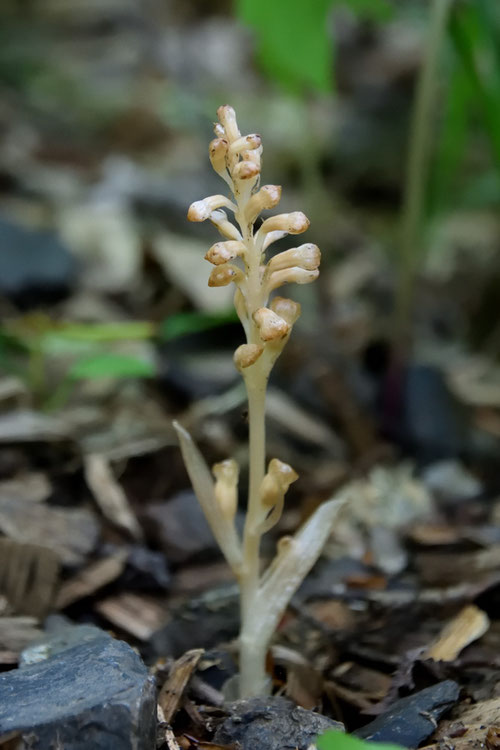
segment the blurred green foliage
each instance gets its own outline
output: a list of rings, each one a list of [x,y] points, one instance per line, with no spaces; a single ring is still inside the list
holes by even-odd
[[[319,750],[403,750],[400,746],[394,744],[384,743],[374,743],[365,741],[353,736],[338,731],[330,730],[316,740],[316,745]]]
[[[207,313],[195,311],[177,313],[168,317],[160,326],[159,335],[162,340],[169,341],[191,333],[198,333],[222,326],[231,323],[237,322],[238,318],[235,311],[232,307],[230,310],[216,313]]]
[[[473,2],[462,2],[454,4],[449,22],[449,39],[451,43],[451,53],[449,61],[449,79],[444,90],[445,100],[442,125],[437,144],[430,194],[430,210],[449,208],[452,204],[481,206],[500,203],[500,4],[495,0],[477,0]],[[492,167],[484,163],[473,169],[468,168],[466,161],[474,146],[482,138],[488,144]]]
[[[334,45],[328,27],[328,15],[334,6],[345,6],[360,17],[383,21],[392,15],[392,7],[387,0],[312,0],[235,0],[238,17],[256,32],[258,60],[267,75],[289,92],[296,94],[312,91],[327,93],[333,89],[333,59]]]

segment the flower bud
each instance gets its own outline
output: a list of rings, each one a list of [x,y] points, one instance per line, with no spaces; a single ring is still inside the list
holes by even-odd
[[[226,169],[226,156],[228,149],[228,141],[222,138],[216,138],[209,143],[209,157],[213,168],[218,174],[225,173]]]
[[[275,207],[279,203],[281,196],[281,186],[273,185],[265,185],[249,199],[245,213],[245,217],[249,223],[253,223],[261,211]]]
[[[281,339],[288,334],[290,327],[286,321],[274,312],[268,308],[262,307],[257,310],[253,315],[254,320],[259,329],[260,338],[264,341],[269,341]]]
[[[260,172],[260,165],[248,160],[237,163],[232,171],[232,177],[235,179],[245,180],[255,178]]]
[[[268,267],[271,272],[296,266],[308,270],[314,270],[318,268],[321,258],[321,253],[318,247],[311,243],[307,243],[295,248],[291,249],[278,254],[269,261]]]
[[[301,212],[294,212],[286,214],[280,214],[269,218],[265,220],[259,230],[259,233],[265,233],[278,230],[286,232],[289,234],[298,234],[307,230],[310,224],[310,223],[306,216]]]
[[[222,195],[214,195],[195,202],[190,205],[187,216],[188,220],[194,222],[201,222],[210,218],[210,214],[215,210],[223,206],[229,207],[235,210],[236,206],[226,197]]]
[[[228,241],[224,242],[218,242],[211,246],[204,257],[207,260],[215,265],[219,265],[229,261],[244,253],[246,249],[244,243],[237,241]]]
[[[246,136],[242,136],[230,144],[229,150],[231,154],[238,154],[244,151],[250,151],[259,148],[261,145],[261,136],[257,134],[251,134]]]
[[[319,275],[319,269],[309,271],[298,267],[293,267],[273,272],[270,276],[268,282],[268,291],[271,291],[286,283],[292,283],[303,284],[310,283],[317,279]]]
[[[266,507],[272,507],[282,500],[291,483],[298,479],[298,475],[291,466],[277,459],[272,459],[269,464],[268,471],[261,484],[260,491],[260,497],[262,504]]]
[[[233,459],[227,459],[219,463],[214,464],[212,471],[216,480],[214,488],[215,498],[218,505],[223,515],[228,521],[234,518],[237,508],[237,488],[239,471],[237,462]]]
[[[227,214],[223,211],[217,210],[210,213],[209,219],[217,228],[222,235],[230,240],[241,241],[242,238],[240,233],[236,227],[227,219]]]
[[[241,136],[237,124],[236,115],[234,109],[229,105],[221,105],[216,112],[220,123],[224,129],[227,137],[230,143],[236,140]]]
[[[298,475],[290,465],[275,458],[270,461],[268,468],[268,472],[275,477],[286,493],[291,483],[298,479]]]
[[[271,508],[277,504],[280,501],[284,494],[276,478],[268,473],[264,477],[261,484],[259,492],[262,505],[266,508]]]
[[[243,279],[243,275],[240,269],[228,264],[224,265],[216,266],[212,271],[207,282],[209,287],[217,287],[226,286],[232,282],[237,282]]]
[[[240,371],[254,364],[263,352],[264,348],[262,345],[252,344],[243,344],[238,347],[235,352],[233,358],[236,368]]]
[[[270,307],[274,312],[285,320],[289,325],[293,325],[301,314],[301,308],[300,304],[290,299],[281,297],[276,297],[270,302]]]

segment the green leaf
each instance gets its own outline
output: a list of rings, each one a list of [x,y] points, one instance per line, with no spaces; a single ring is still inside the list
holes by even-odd
[[[88,358],[83,359],[75,363],[69,370],[68,375],[70,379],[126,378],[129,377],[152,377],[156,374],[154,366],[150,362],[126,355],[107,353],[101,353]]]
[[[237,322],[238,318],[236,312],[231,308],[230,310],[218,313],[186,312],[173,315],[167,318],[160,327],[159,335],[162,340],[169,341],[191,333],[196,333],[208,330],[231,323]]]
[[[353,736],[338,731],[330,730],[317,739],[316,743],[318,750],[403,750],[400,746],[388,743],[373,743],[365,741]]]
[[[328,36],[327,23],[327,15],[333,0],[236,0],[236,7],[239,18],[255,30],[259,62],[268,75],[292,93],[302,93],[304,89],[328,93],[332,88],[332,42]]]
[[[381,22],[389,20],[394,14],[394,8],[388,0],[334,0],[336,5],[344,6],[361,18],[374,21]]]
[[[289,92],[299,95],[310,90],[322,93],[331,92],[333,87],[334,43],[328,27],[328,14],[334,6],[346,7],[359,17],[375,21],[385,21],[393,15],[393,7],[388,0],[236,0],[236,8],[239,18],[256,32],[257,54],[260,65],[267,74]]]

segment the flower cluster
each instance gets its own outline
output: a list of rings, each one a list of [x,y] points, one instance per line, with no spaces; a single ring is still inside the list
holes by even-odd
[[[285,283],[292,282],[302,284],[314,281],[319,274],[320,252],[316,245],[307,243],[278,254],[265,263],[265,252],[273,242],[286,236],[303,233],[310,226],[307,217],[300,211],[272,216],[264,220],[256,230],[254,225],[262,211],[274,208],[281,199],[281,187],[274,185],[259,186],[260,180],[262,147],[260,134],[241,136],[233,108],[226,105],[218,109],[218,122],[215,126],[215,139],[211,141],[209,148],[210,161],[214,169],[227,183],[233,195],[233,200],[223,195],[213,195],[192,204],[188,212],[188,219],[197,222],[210,220],[226,240],[213,244],[204,257],[215,266],[208,280],[209,286],[224,286],[234,282],[236,286],[235,305],[247,335],[247,343],[238,348],[235,354],[235,362],[238,369],[243,370],[255,364],[267,348],[269,352],[266,364],[271,366],[283,348],[293,325],[300,313],[300,306],[291,300],[279,297],[268,303],[270,294]],[[225,209],[233,212],[237,226],[229,220]]]

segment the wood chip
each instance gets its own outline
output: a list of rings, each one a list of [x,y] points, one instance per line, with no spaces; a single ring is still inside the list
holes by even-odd
[[[0,539],[0,593],[6,597],[11,612],[21,614],[30,615],[41,618],[47,614],[53,602],[59,575],[59,564],[57,556],[51,549],[37,545],[20,543],[7,539]]]
[[[46,547],[54,552],[62,563],[72,566],[82,564],[95,545],[99,532],[98,524],[93,514],[85,509],[51,507],[41,503],[34,503],[28,500],[0,496],[0,531],[14,541]]]
[[[116,596],[111,596],[97,603],[94,608],[97,612],[106,618],[110,623],[136,638],[143,641],[147,641],[155,631],[165,623],[166,617],[165,609],[160,602],[133,593],[123,593]]]
[[[500,720],[500,698],[495,698],[490,700],[480,702],[474,705],[461,704],[454,710],[452,719],[440,722],[439,727],[433,738],[437,743],[421,749],[426,750],[449,747],[453,746],[454,750],[470,750],[474,748],[482,748],[486,747],[490,750],[495,750]]]
[[[461,610],[458,615],[445,625],[438,638],[424,653],[423,658],[447,662],[454,661],[465,647],[474,641],[482,637],[488,630],[490,623],[487,614],[475,605],[468,605]]]
[[[89,565],[63,584],[60,589],[56,601],[56,607],[62,609],[79,600],[94,593],[101,588],[116,579],[123,571],[127,557],[127,550],[122,550],[113,555],[97,561]]]
[[[117,526],[127,531],[135,541],[141,541],[143,537],[142,530],[133,512],[123,489],[116,479],[107,458],[99,454],[90,454],[84,458],[84,471],[86,481],[92,493],[104,516]]]
[[[169,677],[162,687],[158,696],[158,703],[162,713],[163,719],[166,723],[171,723],[173,717],[178,709],[185,689],[190,678],[197,666],[200,659],[204,652],[204,649],[193,649],[188,651],[174,663]]]
[[[34,641],[42,637],[43,633],[39,626],[39,621],[33,617],[18,616],[20,617],[4,617],[0,618],[0,650],[3,654],[12,653],[19,654],[23,649]]]

